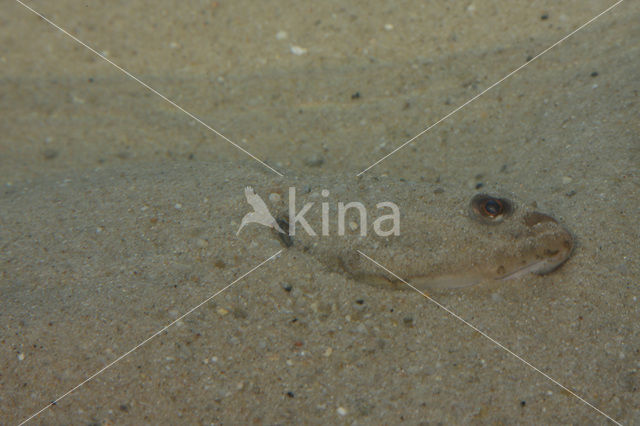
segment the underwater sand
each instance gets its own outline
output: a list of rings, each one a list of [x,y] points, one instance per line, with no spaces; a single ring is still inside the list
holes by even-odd
[[[356,174],[612,4],[608,2],[512,2],[507,11],[501,2],[434,3],[332,2],[304,6],[291,2],[219,2],[87,7],[82,2],[31,2],[32,6],[278,170],[297,175]],[[129,424],[348,423],[605,424],[606,418],[413,291],[392,291],[350,280],[302,253],[287,250],[33,419],[34,424]],[[441,293],[435,299],[624,425],[640,422],[639,212],[638,181],[639,152],[640,6],[628,0],[366,173],[446,185],[464,195],[501,188],[553,215],[572,231],[577,243],[573,257],[555,273]],[[164,193],[163,218],[180,223],[184,233],[167,232],[155,241],[143,240],[150,224],[138,211],[146,195],[130,189],[131,216],[109,215],[109,205],[98,206],[110,229],[131,239],[101,243],[98,228],[78,211],[79,232],[96,232],[95,241],[76,240],[56,223],[65,206],[25,212],[20,239],[0,239],[0,424],[18,424],[282,248],[277,243],[239,246],[237,252],[220,252],[198,236],[210,228],[241,219],[211,215],[210,220],[179,222],[184,199],[207,191],[194,176]],[[261,166],[16,3],[8,2],[0,19],[0,174],[2,210],[23,191],[93,173],[124,180],[123,171],[195,162],[225,163],[234,177],[240,168]],[[292,45],[307,49],[303,55],[292,54]]]

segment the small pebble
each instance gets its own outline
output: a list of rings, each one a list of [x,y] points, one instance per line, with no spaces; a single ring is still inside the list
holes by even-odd
[[[217,311],[218,314],[222,316],[227,315],[229,311],[223,308],[218,308]]]
[[[389,31],[393,30],[394,26],[392,24],[388,23],[384,25],[384,29],[388,31]]]
[[[177,209],[182,209],[182,204],[178,203],[177,203],[173,206]]]
[[[343,407],[341,407],[341,406],[336,409],[337,413],[341,416],[345,416],[347,414],[347,410]]]
[[[291,53],[292,53],[295,55],[300,56],[306,54],[308,50],[307,49],[300,46],[294,45],[293,44],[290,48]]]
[[[44,150],[43,154],[46,160],[47,159],[48,160],[56,158],[58,155],[58,151],[53,149],[48,148]]]
[[[413,317],[409,316],[408,316],[404,318],[403,317],[403,322],[405,326],[409,327],[413,327],[414,323]]]
[[[17,357],[19,361],[23,361],[25,358],[25,357],[24,353],[19,353]]]
[[[592,77],[596,77],[600,74],[596,71],[594,71],[589,75]]]
[[[283,40],[287,39],[288,35],[286,31],[281,30],[277,32],[275,37],[276,37],[277,40]]]
[[[548,13],[545,13],[541,15],[540,19],[543,20],[547,20],[549,17]]]
[[[497,302],[503,302],[504,300],[503,296],[501,294],[497,293],[493,293],[491,296],[492,301]]]
[[[310,167],[320,167],[324,162],[324,158],[316,154],[314,154],[304,160],[305,164]]]
[[[273,193],[269,194],[269,200],[274,203],[277,202],[278,202],[282,199],[281,198],[280,194],[276,193]]]
[[[327,357],[331,356],[331,355],[333,351],[334,350],[330,347],[328,347],[323,354],[323,356]]]

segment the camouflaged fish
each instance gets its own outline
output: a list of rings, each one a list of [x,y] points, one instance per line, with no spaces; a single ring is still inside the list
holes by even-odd
[[[502,280],[531,273],[547,275],[567,260],[573,250],[573,239],[569,231],[552,216],[532,209],[509,194],[493,193],[476,194],[469,191],[383,177],[279,177],[251,166],[235,167],[224,164],[188,162],[141,167],[123,167],[63,176],[45,181],[16,186],[2,193],[0,237],[4,257],[19,262],[42,262],[54,265],[62,260],[51,253],[67,252],[63,263],[82,275],[88,257],[92,263],[121,261],[126,264],[132,257],[152,270],[159,263],[169,268],[178,263],[201,262],[205,265],[222,259],[239,267],[248,254],[262,251],[266,257],[281,246],[314,258],[331,270],[343,273],[358,281],[392,287],[399,280],[357,252],[362,252],[420,289],[445,289],[469,286],[490,280]]]

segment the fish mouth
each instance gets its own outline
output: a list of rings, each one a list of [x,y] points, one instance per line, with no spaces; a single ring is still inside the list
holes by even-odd
[[[451,289],[467,287],[485,281],[514,279],[529,274],[544,275],[552,272],[559,268],[572,254],[574,247],[574,239],[571,233],[551,216],[537,212],[524,214],[517,233],[519,242],[515,247],[505,248],[486,260],[484,266],[480,265],[471,268],[445,274],[429,275],[418,275],[410,277],[410,282],[414,283],[419,289]]]
[[[472,199],[470,212],[471,223],[479,228],[467,238],[461,239],[455,249],[465,252],[465,256],[441,257],[434,261],[428,258],[429,253],[415,256],[409,261],[396,262],[405,267],[407,282],[391,273],[383,273],[363,263],[363,259],[354,254],[352,258],[346,257],[339,262],[341,269],[356,279],[383,285],[406,283],[419,290],[441,290],[468,287],[484,282],[517,278],[529,274],[544,275],[554,271],[567,261],[574,249],[574,238],[570,232],[554,218],[546,214],[517,207],[507,199],[481,194]],[[426,257],[421,262],[421,255]]]
[[[559,224],[557,220],[550,216],[539,212],[532,212],[524,216],[523,222],[529,230],[531,239],[535,240],[536,244],[531,244],[526,241],[520,249],[521,265],[512,264],[510,270],[504,270],[504,274],[498,274],[497,279],[507,279],[516,278],[531,273],[538,275],[544,275],[552,272],[559,268],[572,254],[574,247],[574,238],[567,228]]]

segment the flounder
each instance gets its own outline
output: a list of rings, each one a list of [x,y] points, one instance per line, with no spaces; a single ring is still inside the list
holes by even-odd
[[[474,194],[464,190],[382,177],[277,177],[250,165],[232,166],[220,163],[177,162],[144,167],[128,166],[60,176],[54,179],[14,186],[0,195],[0,257],[18,274],[18,263],[45,263],[53,265],[60,261],[81,272],[89,258],[94,267],[104,253],[109,253],[109,259],[130,260],[133,255],[140,263],[160,255],[166,268],[172,268],[171,257],[178,245],[186,253],[194,246],[188,242],[194,237],[207,243],[197,246],[198,259],[213,262],[213,258],[242,259],[247,247],[264,248],[266,257],[280,244],[314,258],[332,270],[346,274],[358,281],[393,286],[398,280],[358,253],[358,249],[396,274],[422,289],[442,289],[468,286],[488,280],[501,280],[530,273],[547,274],[567,260],[573,250],[573,239],[569,231],[551,216],[532,209],[512,196],[501,193]],[[240,232],[241,221],[253,208],[246,202],[249,194],[258,195],[281,228],[279,232],[258,223],[244,223]],[[310,235],[296,218],[307,204],[311,204],[303,217],[315,235]],[[389,203],[396,205],[400,214],[398,223],[384,217],[392,211]],[[343,208],[349,203],[360,203],[362,208]],[[293,222],[296,227],[294,235],[289,235]],[[66,253],[64,258],[51,253]],[[344,235],[338,233],[342,223]],[[293,188],[295,200],[290,200]]]

